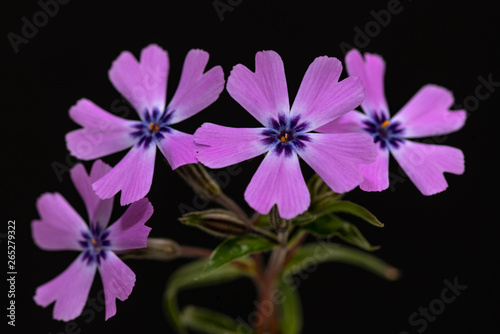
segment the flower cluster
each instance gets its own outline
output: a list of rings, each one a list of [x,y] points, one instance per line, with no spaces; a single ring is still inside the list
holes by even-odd
[[[69,115],[81,128],[69,132],[66,137],[67,148],[73,156],[83,160],[92,160],[129,149],[121,161],[112,168],[100,160],[95,161],[89,175],[81,163],[71,169],[71,177],[86,206],[89,226],[60,195],[47,193],[38,198],[37,207],[41,219],[32,222],[33,240],[45,250],[76,250],[81,254],[61,275],[39,287],[34,298],[37,304],[45,307],[55,301],[54,318],[68,321],[81,313],[97,269],[102,277],[106,304],[106,319],[116,314],[115,299],[125,300],[131,294],[136,276],[113,252],[145,247],[150,228],[144,225],[154,212],[147,196],[152,184],[157,147],[173,169],[188,164],[200,163],[210,168],[223,168],[264,154],[263,159],[244,192],[244,197],[249,206],[264,216],[275,206],[280,218],[292,219],[309,209],[311,197],[300,167],[300,158],[314,170],[330,189],[337,193],[345,193],[358,186],[364,191],[381,191],[389,187],[389,158],[390,152],[423,195],[431,195],[445,190],[447,185],[443,172],[461,174],[465,170],[462,151],[452,147],[419,143],[410,139],[446,134],[461,129],[466,119],[465,111],[452,111],[453,97],[450,91],[437,85],[425,85],[401,110],[391,117],[384,93],[385,61],[378,55],[366,53],[363,57],[356,49],[347,53],[345,60],[348,77],[341,80],[342,64],[338,59],[325,56],[314,59],[305,74],[295,97],[290,104],[283,61],[275,51],[260,51],[255,56],[255,72],[240,64],[232,68],[226,87],[228,94],[262,125],[256,128],[235,128],[208,123],[202,124],[193,135],[176,130],[173,126],[208,107],[218,99],[226,84],[222,68],[218,65],[205,72],[209,56],[204,50],[190,50],[186,56],[177,90],[168,104],[166,95],[169,61],[167,52],[155,44],[143,49],[138,60],[129,52],[123,52],[113,63],[109,72],[109,80],[137,111],[139,120],[126,120],[109,113],[87,99],[81,99],[69,111]],[[119,192],[121,206],[130,205],[122,217],[108,227],[114,197]],[[354,110],[360,106],[363,112]]]

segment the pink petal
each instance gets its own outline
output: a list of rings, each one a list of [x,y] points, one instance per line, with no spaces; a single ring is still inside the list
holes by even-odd
[[[106,230],[110,233],[108,238],[112,240],[110,249],[115,250],[122,250],[138,248],[143,248],[147,246],[147,238],[151,229],[143,224],[150,218],[153,213],[153,207],[146,197],[140,200],[131,204],[123,215],[113,224]]]
[[[105,315],[105,321],[116,314],[116,300],[117,298],[122,301],[126,300],[130,295],[135,284],[136,277],[133,271],[121,260],[112,252],[106,252],[106,259],[102,261],[99,270],[102,280],[105,297],[106,310]]]
[[[89,231],[88,227],[83,220],[63,197],[57,193],[44,193],[37,201],[37,208],[41,219],[32,221],[32,235],[35,242],[40,248],[47,250],[81,250],[82,248],[78,241],[82,238],[82,232]]]
[[[466,118],[466,110],[454,111],[449,110],[454,101],[452,93],[448,90],[439,86],[429,84],[421,88],[403,108],[393,117],[392,121],[400,121],[404,130],[403,137],[410,138],[414,138],[441,135],[456,131],[464,125]]]
[[[410,141],[406,141],[398,147],[400,148],[391,150],[391,151],[401,167],[416,186],[424,195],[432,195],[445,190],[447,187],[447,183],[444,177],[443,172],[449,172],[455,174],[462,174],[464,171],[464,157],[461,150],[448,146],[417,143]]]
[[[389,111],[385,97],[384,88],[385,62],[381,56],[375,54],[365,53],[363,58],[359,51],[355,49],[348,52],[345,58],[346,68],[349,75],[358,77],[362,80],[365,91],[365,99],[362,104],[363,110],[368,114],[375,112],[381,113],[386,116],[386,119],[389,119]]]
[[[83,253],[62,273],[52,280],[38,287],[33,300],[40,306],[45,307],[55,301],[53,313],[54,319],[68,321],[78,317],[82,312],[87,300],[88,296],[94,277],[96,269],[96,265],[88,265],[82,260]]]
[[[305,211],[309,207],[310,201],[310,196],[300,168],[298,157],[295,153],[288,157],[283,154],[278,155],[271,151],[266,156],[252,178],[244,194],[245,199],[252,208],[262,214],[267,214],[275,203],[276,203],[281,217],[286,219],[290,219]]]
[[[389,151],[386,149],[378,149],[378,154],[376,158],[375,162],[367,164],[359,164],[358,168],[364,179],[360,184],[360,188],[365,191],[381,191],[387,189],[389,186]]]
[[[165,99],[166,101],[167,80],[169,71],[169,58],[167,52],[157,45],[152,44],[141,50],[140,65],[142,74],[143,86],[147,93],[148,99],[149,110],[158,109],[159,111],[163,111],[166,104]]]
[[[256,54],[255,61],[255,72],[251,72],[248,68],[240,64],[234,66],[228,79],[227,86],[228,93],[245,109],[262,124],[266,126],[270,126],[270,118],[277,119],[278,113],[288,114],[289,110],[289,104],[287,86],[283,63],[280,56],[275,51],[261,51]]]
[[[168,74],[169,66],[168,53],[154,44],[143,49],[141,53],[141,64],[130,52],[125,51],[120,54],[118,58],[114,61],[108,74],[110,80],[118,91],[132,104],[143,120],[145,113],[154,109],[161,111],[165,109],[166,81]]]
[[[366,115],[356,110],[352,110],[344,115],[314,130],[318,132],[331,133],[342,133],[363,132],[362,125],[363,127],[362,120],[367,119]]]
[[[92,186],[98,196],[104,199],[110,198],[117,194],[121,189],[122,192],[120,202],[121,205],[126,205],[136,201],[144,197],[149,191],[151,187],[154,169],[154,165],[156,152],[156,145],[150,143],[146,149],[143,145],[135,145],[116,166],[109,172],[105,176],[94,182]]]
[[[235,164],[255,157],[264,153],[269,149],[261,140],[263,139],[262,132],[265,128],[233,128],[221,126],[210,123],[205,123],[199,128],[198,128],[194,135],[195,142],[199,145],[197,157],[199,161],[208,167],[213,168],[220,168]]]
[[[86,160],[90,160],[121,151],[136,144],[137,140],[130,135],[133,131],[132,126],[138,122],[121,119],[111,114],[102,109],[87,99],[81,99],[70,109],[69,114],[71,118],[78,124],[85,128],[69,132],[66,136],[66,141],[68,149],[72,155],[80,159]]]
[[[351,190],[362,182],[363,178],[356,166],[357,164],[374,162],[376,155],[376,149],[372,137],[367,134],[363,133],[328,134],[318,133],[308,133],[310,141],[306,143],[306,147],[298,152],[300,156],[325,182],[334,191],[338,193],[343,193]]]
[[[92,167],[90,177],[87,173],[83,164],[77,164],[70,171],[72,180],[76,188],[83,200],[86,207],[90,223],[93,224],[99,223],[103,231],[109,221],[113,205],[113,199],[109,199],[103,200],[97,196],[92,188],[92,184],[111,170],[110,166],[100,160],[96,160]]]
[[[155,141],[158,147],[169,163],[172,169],[176,169],[179,166],[191,163],[197,163],[196,154],[197,149],[195,144],[193,135],[187,134],[170,128],[170,132],[165,134],[162,138],[155,137]]]
[[[89,185],[95,197],[99,199],[99,201],[95,209],[93,216],[96,223],[100,223],[101,230],[104,230],[109,222],[113,207],[113,199],[102,199],[97,196],[92,188],[92,184],[111,171],[112,167],[105,163],[100,160],[96,160],[92,166],[90,176],[90,181]],[[95,222],[91,221],[91,224]]]
[[[220,66],[216,66],[204,73],[205,68],[208,62],[209,54],[202,50],[196,50],[194,49],[189,51],[186,57],[178,87],[168,107],[172,114],[170,121],[171,124],[176,123],[188,118],[204,109],[217,100],[224,87],[225,82],[223,70]]]
[[[364,95],[361,80],[355,77],[350,77],[338,82],[339,77],[342,70],[342,65],[338,59],[324,56],[315,59],[308,69],[303,79],[291,109],[292,115],[301,115],[302,118],[309,123],[309,129],[315,129],[343,115],[357,107],[363,101]]]

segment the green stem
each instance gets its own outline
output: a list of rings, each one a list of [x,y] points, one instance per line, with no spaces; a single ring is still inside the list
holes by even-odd
[[[282,272],[284,266],[287,260],[288,248],[287,250],[288,230],[288,221],[280,217],[276,205],[271,209],[270,216],[270,222],[272,227],[276,230],[278,239],[280,246],[276,247],[271,254],[269,261],[259,293],[259,302],[257,310],[261,316],[262,322],[258,324],[255,329],[256,333],[260,334],[269,333],[269,334],[280,333],[280,329],[277,310],[278,306],[275,301],[273,292],[276,288],[276,284]]]
[[[244,221],[245,225],[250,225],[250,220],[247,215],[243,210],[237,203],[222,192],[220,194],[212,199],[215,202],[219,204],[225,208],[231,211]]]

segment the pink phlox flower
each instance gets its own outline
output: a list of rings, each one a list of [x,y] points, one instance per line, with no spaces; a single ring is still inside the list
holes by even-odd
[[[37,200],[37,208],[41,219],[32,221],[32,235],[35,243],[44,250],[71,250],[80,251],[79,255],[65,271],[50,281],[38,287],[34,299],[38,305],[45,307],[55,302],[53,313],[55,319],[68,321],[80,315],[85,305],[97,269],[102,279],[105,301],[105,320],[116,314],[116,298],[125,301],[132,291],[136,278],[134,272],[113,252],[146,247],[150,228],[144,224],[152,216],[153,208],[147,198],[134,202],[117,221],[108,227],[113,205],[113,198],[102,200],[92,190],[91,184],[108,172],[112,168],[98,159],[93,165],[89,176],[82,164],[75,165],[71,170],[71,178],[83,200],[86,207],[90,223],[88,226],[81,217],[59,193],[45,193]]]
[[[132,147],[122,160],[108,173],[92,185],[100,198],[111,198],[121,190],[121,205],[129,204],[142,198],[149,192],[152,182],[157,146],[173,169],[185,164],[197,162],[195,155],[195,146],[192,135],[175,130],[172,125],[192,116],[212,104],[218,97],[224,87],[224,75],[221,67],[217,66],[204,73],[209,57],[208,53],[202,50],[190,50],[186,57],[178,87],[169,104],[166,107],[166,91],[169,68],[169,59],[166,51],[153,44],[143,49],[139,61],[128,51],[122,52],[113,63],[109,73],[110,80],[116,89],[126,98],[139,114],[140,121],[125,120],[102,109],[87,99],[81,99],[69,111],[70,117],[83,128],[69,132],[66,137],[67,146],[72,155],[84,160],[99,158]]]
[[[324,56],[316,58],[308,68],[303,79],[293,104],[290,109],[284,66],[280,56],[275,51],[263,51],[256,54],[255,73],[239,63],[234,67],[228,79],[227,90],[234,99],[265,127],[257,128],[231,128],[205,122],[195,133],[195,141],[199,146],[198,161],[211,168],[222,168],[267,153],[246,189],[244,196],[249,205],[261,214],[267,214],[275,203],[282,218],[290,219],[308,209],[310,202],[310,196],[299,165],[299,156],[335,191],[341,193],[351,190],[364,179],[355,165],[374,161],[376,153],[369,135],[362,133],[338,134],[328,134],[312,132],[317,128],[341,116],[356,107],[363,101],[364,95],[362,84],[358,77],[349,77],[339,82],[342,66],[338,59]]]
[[[364,57],[356,50],[350,50],[345,58],[347,73],[360,77],[363,81],[366,97],[361,106],[364,113],[353,110],[342,117],[325,125],[317,130],[326,133],[362,132],[370,134],[373,138],[378,154],[375,162],[359,166],[360,170],[364,177],[364,181],[360,185],[361,189],[367,191],[381,191],[389,187],[389,153],[391,153],[405,172],[422,194],[431,195],[444,191],[448,186],[443,173],[463,174],[464,170],[464,157],[462,151],[454,147],[417,142],[408,139],[445,135],[458,130],[464,125],[466,118],[465,110],[450,110],[454,100],[451,92],[443,87],[431,84],[424,85],[391,119],[385,96],[384,89],[385,62],[381,56],[365,52]]]

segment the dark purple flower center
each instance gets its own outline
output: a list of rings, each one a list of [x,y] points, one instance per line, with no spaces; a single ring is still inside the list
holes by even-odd
[[[164,134],[168,133],[172,130],[169,126],[171,117],[174,111],[170,112],[169,113],[168,108],[162,113],[157,109],[153,109],[152,113],[146,110],[144,120],[137,124],[133,125],[133,132],[130,134],[135,138],[139,138],[137,145],[142,145],[147,149],[151,143],[154,139],[159,140],[164,139]]]
[[[404,139],[402,136],[404,129],[399,121],[391,121],[387,119],[384,113],[377,114],[379,113],[374,112],[370,115],[369,119],[363,121],[364,126],[363,129],[373,137],[375,143],[379,143],[380,149],[390,149],[388,148],[397,149],[400,144],[404,143]]]
[[[300,116],[296,116],[292,118],[288,118],[284,114],[280,114],[277,120],[272,118],[269,121],[269,125],[262,133],[265,137],[262,142],[275,147],[271,149],[279,155],[283,153],[288,157],[295,151],[302,149],[306,146],[304,142],[311,141],[305,130],[308,128],[308,123],[304,122],[300,122]]]
[[[106,252],[109,248],[111,244],[110,240],[108,238],[110,232],[106,230],[102,231],[101,230],[97,222],[90,230],[84,231],[82,233],[83,240],[78,241],[83,248],[84,255],[82,260],[88,264],[96,263],[100,265],[101,258],[104,259],[106,258]]]

